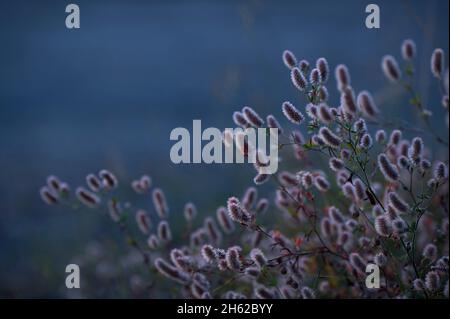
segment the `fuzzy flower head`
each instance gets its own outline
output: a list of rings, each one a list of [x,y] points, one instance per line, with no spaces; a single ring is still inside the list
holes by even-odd
[[[351,80],[350,75],[348,69],[344,64],[341,64],[336,67],[335,72],[335,76],[338,90],[342,92],[344,89],[351,85]]]
[[[399,179],[399,174],[397,168],[389,161],[388,157],[384,154],[380,154],[378,157],[378,167],[383,175],[387,181],[391,182],[395,182]]]
[[[319,70],[321,82],[324,83],[326,83],[328,79],[329,75],[329,68],[328,63],[326,59],[322,57],[323,58],[319,58],[316,62],[316,68]]]
[[[401,77],[401,72],[397,62],[394,57],[390,55],[387,55],[383,57],[382,62],[382,69],[386,77],[392,82],[397,82]]]
[[[297,109],[293,104],[287,101],[282,103],[282,111],[286,118],[290,121],[295,124],[300,124],[303,122],[304,118],[303,114],[299,111]]]
[[[294,85],[298,90],[303,92],[306,88],[307,84],[308,84],[306,79],[303,73],[298,67],[294,67],[291,71],[291,80]]]
[[[367,91],[363,91],[358,94],[357,100],[357,104],[359,108],[359,109],[365,117],[370,119],[374,119],[378,116],[379,111],[373,99],[371,94]]]
[[[442,49],[438,48],[433,51],[431,58],[431,71],[433,75],[437,78],[441,78],[444,70],[444,52]]]
[[[283,62],[288,69],[290,69],[294,68],[297,64],[297,60],[295,56],[291,51],[287,50],[285,50],[282,55]]]
[[[333,148],[338,148],[342,142],[342,139],[335,134],[327,127],[322,127],[319,131],[319,137],[329,146]]]
[[[401,48],[402,55],[403,59],[407,60],[411,60],[415,57],[416,53],[416,46],[414,41],[410,39],[407,39],[403,41]]]

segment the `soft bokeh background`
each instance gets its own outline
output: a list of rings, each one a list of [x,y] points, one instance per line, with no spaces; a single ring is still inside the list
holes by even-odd
[[[365,29],[365,1],[275,1],[261,0],[239,1],[101,1],[76,0],[81,10],[81,30],[65,29],[65,7],[69,1],[19,1],[1,1],[0,11],[0,297],[64,297],[64,267],[94,241],[111,246],[116,236],[121,243],[119,234],[106,217],[91,211],[74,212],[60,207],[47,207],[40,201],[38,190],[49,173],[55,174],[75,186],[82,183],[86,174],[106,167],[116,173],[125,185],[144,172],[150,174],[156,184],[166,191],[171,210],[171,220],[176,225],[186,200],[193,200],[202,214],[209,214],[231,194],[240,194],[251,182],[253,169],[236,165],[173,165],[169,157],[169,132],[176,127],[191,127],[193,119],[201,119],[204,126],[223,128],[231,125],[231,113],[245,105],[251,105],[261,114],[273,113],[281,119],[280,104],[289,99],[303,108],[281,59],[281,52],[287,48],[312,62],[321,55],[327,58],[332,69],[339,63],[349,64],[355,90],[370,89],[387,119],[409,118],[408,97],[398,88],[389,86],[380,71],[380,58],[388,52],[400,59],[400,44],[404,38],[414,38],[418,47],[417,70],[420,77],[416,83],[426,103],[435,114],[436,128],[443,136],[448,134],[442,119],[445,114],[437,97],[438,87],[429,74],[429,57],[434,47],[441,47],[448,53],[448,1],[375,1],[381,8],[381,30]],[[339,101],[333,80],[329,85],[332,106]],[[150,206],[150,197],[140,201],[142,207]]]

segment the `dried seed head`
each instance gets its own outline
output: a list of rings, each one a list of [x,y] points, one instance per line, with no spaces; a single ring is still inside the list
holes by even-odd
[[[386,132],[383,130],[381,129],[377,131],[375,135],[375,139],[378,144],[383,144],[386,140]]]
[[[160,223],[158,225],[157,231],[159,240],[164,243],[170,242],[172,239],[172,235],[170,227],[167,221],[160,221]]]
[[[357,101],[358,106],[360,110],[364,116],[370,119],[374,119],[378,116],[379,111],[373,99],[371,94],[367,91],[363,91],[358,94]]]
[[[378,157],[378,166],[381,172],[387,181],[392,182],[394,182],[398,180],[399,174],[397,168],[392,164],[391,163],[385,154],[380,154]]]
[[[168,216],[169,211],[165,197],[164,193],[161,189],[157,188],[153,190],[152,197],[153,204],[158,215],[160,219],[166,219]]]
[[[307,81],[303,73],[299,68],[295,67],[291,70],[291,80],[294,85],[298,90],[303,92],[306,88],[307,84]]]
[[[319,137],[329,146],[333,148],[338,148],[342,142],[341,138],[334,134],[330,129],[326,127],[322,127],[319,131]]]
[[[109,171],[105,169],[104,169],[99,172],[99,175],[102,181],[103,187],[107,189],[113,189],[117,187],[118,185],[118,181],[115,175],[113,174]]]
[[[282,57],[283,61],[287,68],[291,69],[295,67],[297,64],[297,60],[295,56],[291,51],[287,50],[285,50],[282,55]]]
[[[149,234],[151,226],[151,222],[149,216],[148,216],[146,211],[142,209],[141,209],[136,212],[136,220],[138,227],[143,234]]]
[[[414,41],[410,39],[407,39],[403,41],[401,49],[403,59],[407,60],[411,60],[415,57],[416,51],[416,46]]]
[[[161,258],[157,258],[154,264],[159,273],[160,273],[168,278],[177,282],[184,285],[189,283],[190,279],[189,274],[180,269],[174,267]]]
[[[338,90],[342,92],[343,90],[349,86],[350,86],[351,82],[349,73],[348,69],[345,65],[341,64],[336,67],[335,72],[335,76]]]
[[[438,48],[433,51],[431,58],[431,71],[433,75],[437,78],[441,78],[444,70],[444,63],[445,65],[444,58],[444,52],[442,49]]]
[[[349,114],[351,115],[355,115],[357,111],[357,107],[355,101],[355,97],[353,89],[351,87],[347,87],[342,90],[341,97],[341,105],[344,111]]]
[[[390,55],[387,55],[383,57],[382,62],[382,69],[385,75],[391,82],[395,82],[399,80],[401,77],[401,72],[397,62],[394,57]]]
[[[295,124],[301,124],[302,121],[303,123],[304,118],[303,114],[295,108],[295,106],[291,103],[287,101],[282,103],[282,109],[284,115],[285,115],[288,120]]]
[[[378,216],[375,220],[375,224],[374,222],[376,232],[381,236],[387,237],[388,236],[391,234],[391,229],[390,224],[386,216],[382,215],[384,216]]]
[[[316,68],[319,70],[321,82],[324,83],[326,83],[328,79],[329,75],[329,68],[328,63],[326,59],[322,57],[323,58],[319,58],[316,62]]]
[[[46,186],[43,186],[40,190],[40,194],[41,198],[45,203],[49,205],[56,204],[58,201],[58,196]]]
[[[267,264],[267,260],[264,254],[260,249],[256,248],[255,248],[250,251],[250,257],[255,264],[260,268],[262,268]]]
[[[242,109],[242,113],[247,121],[248,122],[255,127],[261,127],[264,123],[264,122],[261,118],[251,107],[246,106]]]
[[[78,187],[75,192],[77,197],[80,202],[87,206],[91,208],[95,208],[100,204],[101,200],[97,195],[89,191],[82,187]]]

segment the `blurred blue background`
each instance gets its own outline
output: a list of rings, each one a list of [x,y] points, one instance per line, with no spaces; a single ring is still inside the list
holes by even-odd
[[[189,199],[197,204],[201,214],[210,214],[232,194],[240,194],[251,182],[253,168],[230,165],[173,165],[169,157],[171,129],[181,126],[190,128],[194,119],[201,119],[203,125],[224,128],[232,124],[231,113],[245,105],[253,106],[261,115],[272,113],[281,119],[280,104],[289,99],[303,108],[281,59],[282,50],[289,49],[312,63],[319,57],[326,56],[332,69],[339,63],[348,64],[355,90],[370,89],[386,117],[408,119],[408,97],[397,87],[388,85],[380,70],[381,57],[388,52],[400,59],[400,44],[405,37],[415,39],[418,49],[416,66],[419,77],[416,83],[426,103],[436,116],[436,129],[443,135],[449,134],[442,120],[445,112],[440,105],[438,86],[429,74],[429,57],[434,47],[441,47],[448,53],[448,1],[374,1],[381,7],[381,29],[365,29],[365,7],[372,1],[276,1],[260,0],[238,1],[75,1],[81,8],[81,29],[71,31],[65,27],[67,1],[1,1],[0,12],[0,297],[60,297],[65,276],[64,267],[94,239],[101,242],[117,235],[108,220],[94,212],[75,212],[59,207],[44,206],[37,192],[51,172],[75,186],[83,183],[85,174],[107,168],[116,173],[125,184],[143,173],[151,175],[155,183],[166,191],[174,223],[181,214],[184,203]],[[333,77],[329,85],[332,105],[337,106],[338,96]],[[150,205],[150,198],[146,198],[141,206]]]

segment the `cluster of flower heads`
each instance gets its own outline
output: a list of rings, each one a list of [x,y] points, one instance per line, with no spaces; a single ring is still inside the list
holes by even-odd
[[[134,210],[137,227],[147,240],[145,246],[133,237],[129,242],[138,250],[147,266],[179,285],[176,297],[191,298],[304,298],[448,298],[449,280],[449,235],[448,158],[435,158],[423,140],[433,138],[448,151],[448,142],[429,129],[431,113],[417,96],[412,85],[416,47],[412,40],[405,40],[401,47],[403,67],[390,54],[382,58],[382,70],[390,82],[400,83],[416,97],[411,103],[416,106],[424,120],[422,133],[419,137],[413,127],[389,130],[374,97],[368,90],[354,91],[348,67],[342,64],[335,67],[334,75],[340,104],[334,107],[326,86],[332,74],[326,58],[319,58],[313,67],[307,60],[298,60],[291,51],[283,52],[282,59],[289,71],[293,87],[304,95],[305,101],[281,103],[281,112],[292,127],[290,131],[271,113],[265,119],[249,106],[233,113],[233,122],[241,128],[258,127],[277,128],[281,135],[279,147],[287,152],[292,151],[297,170],[284,170],[272,175],[257,174],[253,181],[255,186],[270,182],[276,186],[273,206],[268,198],[259,198],[256,186],[247,187],[242,197],[231,197],[212,214],[199,221],[194,203],[186,203],[183,213],[186,231],[182,237],[183,243],[176,247],[168,220],[168,206],[163,192],[158,188],[152,189],[152,180],[145,175],[133,181],[130,188],[144,196],[151,193],[156,217],[160,220],[156,232],[152,233],[152,217],[143,209]],[[105,201],[113,221],[119,224],[129,239],[131,234],[126,217],[133,209],[110,194],[119,185],[113,174],[103,169],[98,175],[89,174],[86,178],[88,189],[80,187],[75,191],[77,200],[88,207],[98,207]],[[431,73],[439,82],[444,107],[448,108],[448,72],[445,68],[444,51],[435,49],[431,58]],[[49,204],[64,203],[70,199],[70,187],[52,176],[41,190],[42,199]],[[366,287],[368,264],[379,266],[380,288]],[[273,223],[262,225],[263,216],[268,217]],[[224,136],[224,143],[233,143],[233,137]]]

